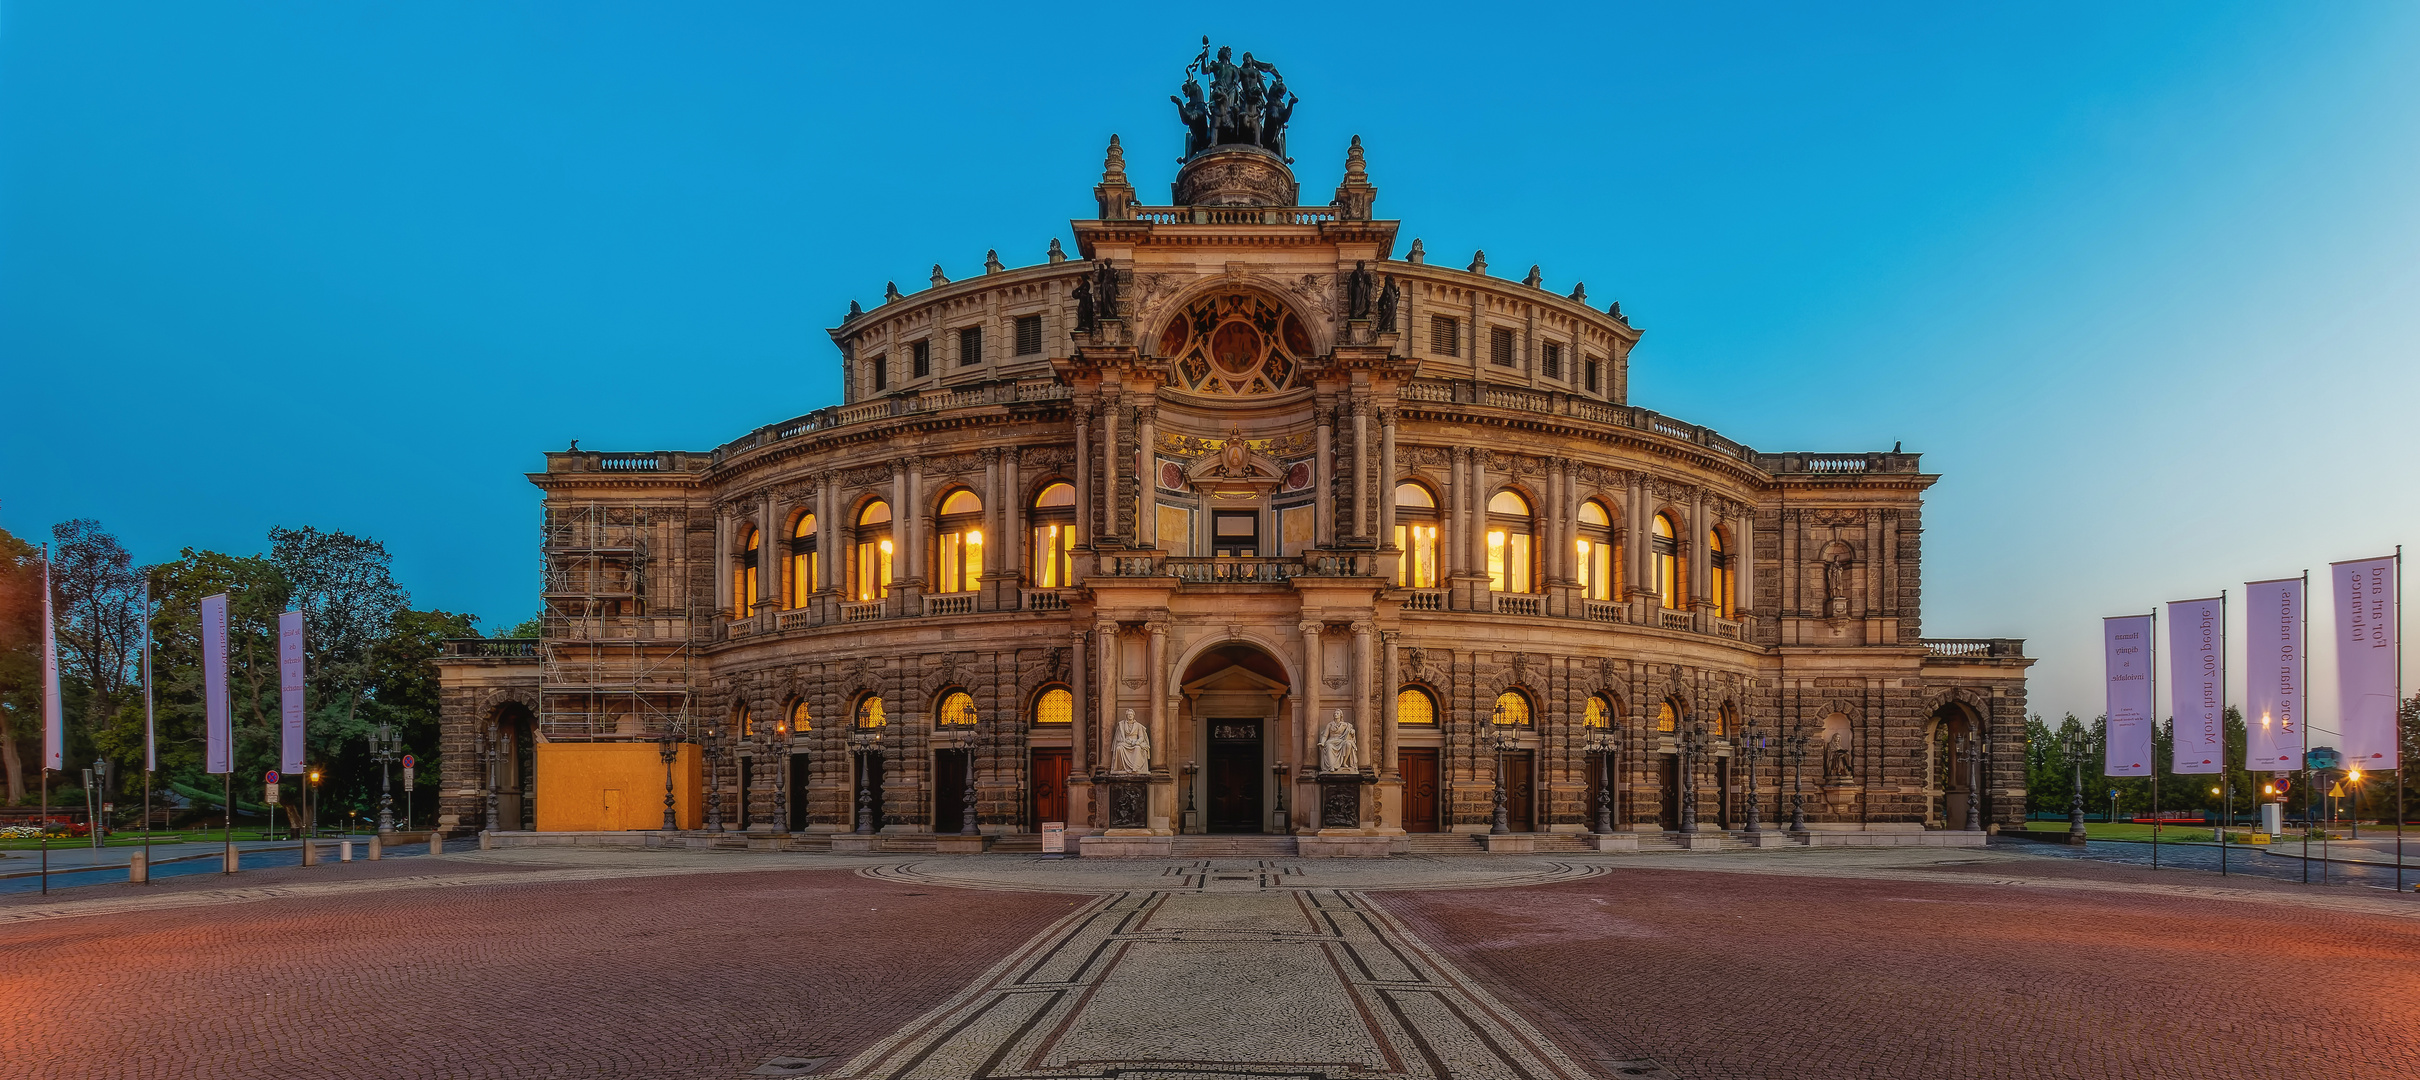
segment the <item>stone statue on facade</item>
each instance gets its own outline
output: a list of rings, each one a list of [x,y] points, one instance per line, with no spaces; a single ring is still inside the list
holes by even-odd
[[[1133,710],[1127,709],[1116,728],[1111,750],[1111,773],[1122,775],[1141,775],[1150,772],[1151,747],[1149,730],[1135,719]]]
[[[1823,553],[1823,573],[1827,615],[1845,614],[1851,587],[1852,552],[1845,543],[1834,541]]]
[[[1386,276],[1378,300],[1377,330],[1383,334],[1397,331],[1397,313],[1400,302],[1400,291],[1395,277],[1391,274]]]
[[[1090,275],[1077,280],[1073,290],[1073,297],[1076,309],[1075,320],[1075,331],[1081,333],[1090,333],[1095,329],[1096,317],[1095,305],[1090,282]]]
[[[1213,144],[1212,117],[1198,80],[1189,77],[1182,87],[1183,97],[1172,95],[1170,100],[1178,105],[1180,120],[1187,127],[1187,140],[1185,156],[1180,161],[1187,160]]]
[[[1823,775],[1826,781],[1839,781],[1852,779],[1849,749],[1840,735],[1835,733],[1827,737],[1824,753]]]
[[[1347,310],[1349,319],[1369,319],[1374,299],[1375,285],[1374,276],[1368,268],[1366,261],[1357,261],[1354,270],[1347,276]]]
[[[1285,127],[1298,100],[1286,90],[1283,78],[1274,65],[1256,59],[1247,52],[1238,62],[1230,46],[1220,46],[1213,55],[1206,36],[1201,54],[1187,66],[1182,97],[1171,96],[1188,131],[1186,160],[1213,146],[1231,144],[1256,145],[1284,157]],[[1209,81],[1206,100],[1195,76],[1197,72]]]
[[[1095,275],[1096,281],[1092,294],[1096,308],[1095,317],[1102,320],[1114,320],[1119,318],[1119,284],[1114,266],[1104,261],[1098,268]]]
[[[1293,161],[1287,154],[1285,132],[1294,106],[1300,100],[1287,92],[1283,78],[1271,68],[1272,78],[1262,124],[1260,144],[1289,164]]]
[[[1359,768],[1358,736],[1353,724],[1345,719],[1343,710],[1335,710],[1331,720],[1322,728],[1319,737],[1320,768],[1323,773],[1351,773]]]

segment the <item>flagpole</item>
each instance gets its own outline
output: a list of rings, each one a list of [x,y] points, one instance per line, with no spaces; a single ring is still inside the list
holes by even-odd
[[[2402,771],[2403,736],[2402,717],[2403,710],[2402,625],[2403,562],[2402,557],[2402,545],[2397,544],[2395,554],[2396,580],[2395,615],[2396,667],[2395,715],[2396,731],[2395,745],[2398,751],[2396,774],[2397,813],[2396,846],[2397,871],[2395,889],[2400,894],[2403,890],[2403,841],[2405,805]]]
[[[145,567],[145,583],[141,672],[144,688],[145,722],[145,751],[144,806],[142,823],[145,865],[145,884],[149,884],[151,849],[151,802],[153,775],[156,765],[156,748],[152,662],[152,568]]]
[[[2150,632],[2146,643],[2149,659],[2147,676],[2152,707],[2151,715],[2145,719],[2154,726],[2152,731],[2156,737],[2158,684],[2157,667],[2158,612],[2156,604],[2150,616]],[[2152,867],[2155,871],[2159,865],[2159,842],[2162,825],[2159,796],[2159,774],[2161,766],[2159,756],[2154,752],[2151,756],[2151,789],[2153,817],[2151,828]],[[2174,752],[2173,743],[2175,736],[2171,723],[2171,756]]]
[[[2223,803],[2217,830],[2217,837],[2221,851],[2221,865],[2222,877],[2228,876],[2227,827],[2231,824],[2232,799],[2231,774],[2228,770],[2224,726],[2226,681],[2224,677],[2225,654],[2223,646],[2226,627],[2227,601],[2228,590],[2222,589],[2219,599],[2220,605],[2219,629],[2221,634],[2220,677],[2218,681],[2220,742],[2219,761],[2222,778]],[[2247,723],[2247,747],[2249,736],[2249,728]]]
[[[2302,586],[2300,594],[2302,627],[2296,650],[2301,667],[2301,684],[2304,702],[2301,719],[2300,738],[2304,751],[2299,772],[2305,779],[2305,828],[2303,839],[2302,877],[2305,885],[2309,884],[2309,863],[2308,852],[2311,828],[2311,802],[2308,735],[2310,729],[2308,667],[2309,642],[2308,637],[2308,568],[2302,574]]]

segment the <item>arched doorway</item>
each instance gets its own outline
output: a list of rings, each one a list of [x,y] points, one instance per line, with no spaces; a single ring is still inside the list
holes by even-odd
[[[534,767],[535,717],[519,702],[505,702],[496,707],[487,735],[489,742],[481,752],[492,752],[492,759],[480,762],[494,795],[494,818],[487,827],[501,831],[530,831],[535,829]]]
[[[1976,789],[1975,782],[1984,752],[1982,726],[1973,711],[1960,702],[1944,703],[1933,715],[1928,746],[1931,769],[1927,782],[1931,814],[1927,824],[1939,829],[1965,830],[1971,801],[1984,800],[1974,806],[1980,820],[1988,820],[1990,808],[1984,794]]]
[[[1200,767],[1186,811],[1198,804],[1197,829],[1215,833],[1257,833],[1278,830],[1276,811],[1279,797],[1270,781],[1271,767],[1278,762],[1279,708],[1290,689],[1283,666],[1271,654],[1251,645],[1227,644],[1205,651],[1186,667],[1181,686],[1194,731]]]

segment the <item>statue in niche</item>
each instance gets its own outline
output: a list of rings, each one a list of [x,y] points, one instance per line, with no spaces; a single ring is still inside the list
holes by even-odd
[[[1397,313],[1400,301],[1400,291],[1395,277],[1391,274],[1386,276],[1377,304],[1377,331],[1383,333],[1395,332],[1397,328]]]
[[[1338,709],[1320,732],[1318,745],[1322,773],[1349,773],[1359,769],[1358,735],[1354,725],[1345,719],[1342,709]]]
[[[1367,266],[1367,261],[1357,261],[1355,268],[1347,277],[1347,306],[1349,319],[1364,320],[1370,318],[1374,297],[1374,276]]]
[[[1841,735],[1836,732],[1827,737],[1823,759],[1823,773],[1825,781],[1844,781],[1853,779],[1849,749]]]
[[[1133,775],[1147,774],[1150,769],[1150,735],[1148,729],[1135,720],[1133,710],[1128,708],[1116,728],[1112,744],[1111,769],[1112,774]]]
[[[1082,333],[1090,333],[1095,329],[1096,317],[1095,306],[1089,277],[1077,279],[1073,292],[1073,298],[1076,306],[1075,331]]]
[[[1848,544],[1835,540],[1825,547],[1822,558],[1826,615],[1835,617],[1847,614],[1851,587],[1852,551]]]

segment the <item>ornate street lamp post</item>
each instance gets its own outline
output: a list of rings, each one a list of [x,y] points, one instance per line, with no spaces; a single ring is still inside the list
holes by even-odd
[[[1746,815],[1744,832],[1753,836],[1762,832],[1759,803],[1760,799],[1757,782],[1757,772],[1765,747],[1765,737],[1752,720],[1742,727],[1740,749],[1746,760],[1748,779]]]
[[[1792,766],[1792,812],[1789,830],[1794,833],[1803,833],[1807,832],[1804,814],[1803,785],[1803,762],[1811,738],[1802,725],[1785,736],[1783,742]]]
[[[368,736],[372,756],[381,764],[381,797],[377,822],[377,832],[383,836],[394,832],[395,824],[393,813],[389,766],[401,753],[400,734],[391,723],[381,722]]]
[[[500,808],[498,787],[500,779],[498,749],[499,733],[491,727],[482,736],[482,753],[486,767],[485,829],[489,831],[497,831],[499,827]],[[314,809],[314,836],[316,834]]]
[[[1515,747],[1515,740],[1511,735],[1499,729],[1493,734],[1495,758],[1493,808],[1490,834],[1509,834],[1508,799],[1505,781],[1505,755]]]
[[[1684,833],[1698,832],[1697,810],[1696,771],[1700,760],[1707,750],[1708,734],[1706,727],[1702,722],[1692,722],[1684,734],[1680,749],[1680,764],[1682,796],[1679,830]]]
[[[708,807],[706,824],[709,833],[720,833],[724,831],[721,811],[719,766],[725,751],[719,726],[709,726],[706,732],[703,750],[708,778]]]
[[[859,728],[851,733],[850,740],[858,761],[856,772],[856,811],[854,831],[859,834],[871,834],[877,831],[869,772],[880,750],[883,732],[879,729]]]
[[[2073,776],[2073,784],[2069,809],[2069,834],[2071,842],[2082,843],[2086,840],[2087,832],[2084,820],[2083,790],[2081,784],[2082,766],[2086,737],[2080,724],[2066,731],[2067,748]]]
[[[1961,747],[1967,768],[1968,796],[1966,801],[1965,830],[1972,832],[1982,831],[1980,808],[1983,795],[1980,755],[1982,740],[1971,732],[1961,737]]]
[[[674,769],[681,741],[678,737],[679,731],[668,721],[659,736],[659,755],[665,769],[662,830],[666,832],[678,831]]]
[[[1599,834],[1613,833],[1612,791],[1617,773],[1615,759],[1620,743],[1620,733],[1610,728],[1598,728],[1588,731],[1585,748],[1586,752],[1597,757],[1599,775],[1598,796],[1594,810],[1593,831]]]

